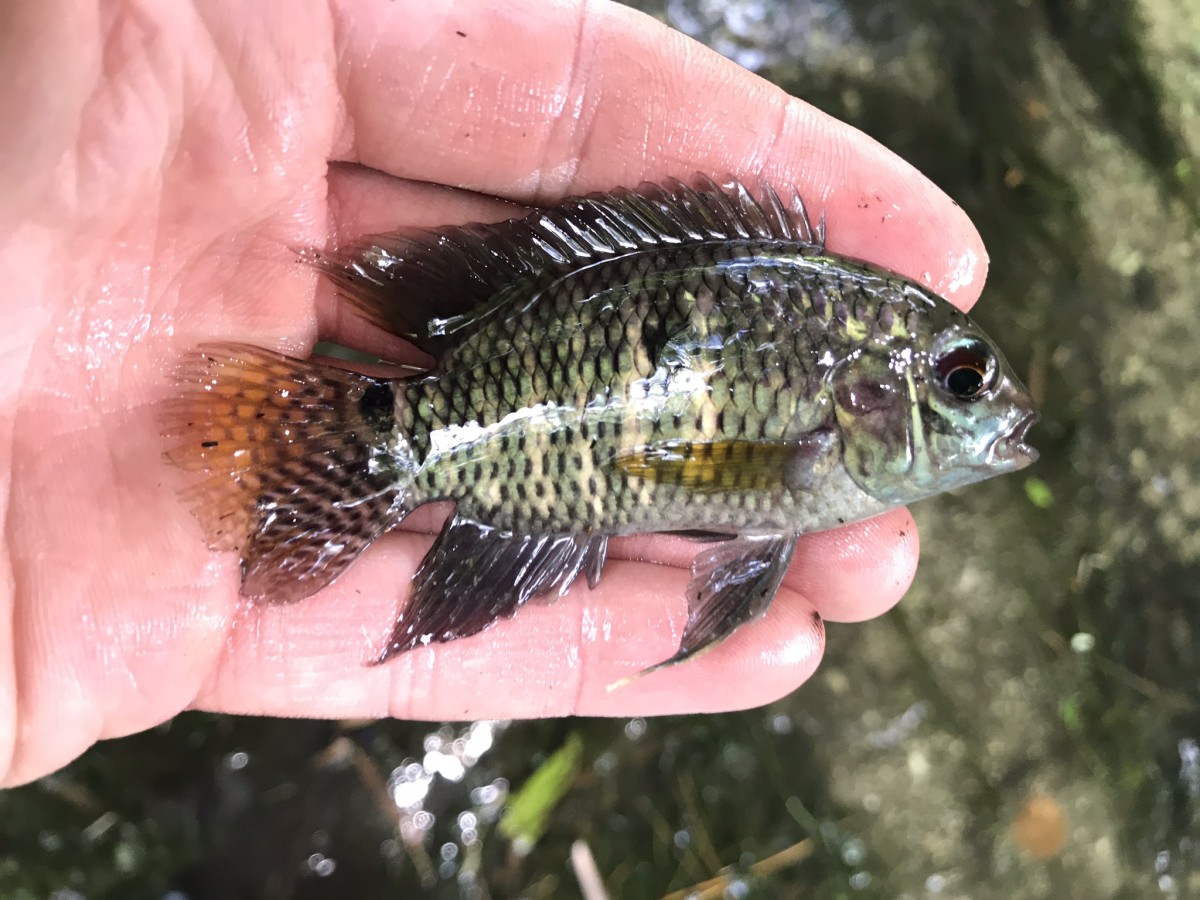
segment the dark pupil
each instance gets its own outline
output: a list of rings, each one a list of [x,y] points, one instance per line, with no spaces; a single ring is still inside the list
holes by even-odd
[[[959,366],[948,373],[946,377],[946,384],[951,393],[962,399],[967,399],[977,394],[983,386],[983,374],[971,366]]]
[[[970,344],[952,349],[937,361],[936,368],[944,389],[960,400],[974,400],[985,391],[990,355],[986,349],[976,344]]]

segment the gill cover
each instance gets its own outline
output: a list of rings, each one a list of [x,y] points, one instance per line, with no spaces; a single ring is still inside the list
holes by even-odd
[[[884,347],[868,345],[856,350],[832,370],[831,384],[836,418],[842,441],[844,465],[857,485],[877,499],[903,502],[902,495],[914,462],[915,421],[913,412],[916,408],[915,387],[907,374],[906,351],[895,353]]]

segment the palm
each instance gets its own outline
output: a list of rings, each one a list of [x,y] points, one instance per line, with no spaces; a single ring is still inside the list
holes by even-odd
[[[700,660],[608,694],[604,686],[673,651],[681,627],[688,549],[662,540],[632,548],[669,564],[611,562],[597,591],[578,588],[556,605],[533,608],[477,638],[413,652],[380,669],[362,665],[383,638],[428,538],[412,532],[384,538],[335,586],[293,608],[249,608],[237,598],[237,559],[207,551],[195,522],[174,496],[178,475],[161,464],[155,404],[170,393],[169,370],[177,356],[203,340],[232,339],[303,353],[319,335],[400,353],[344,316],[288,247],[332,242],[363,231],[504,216],[500,202],[398,179],[451,183],[528,202],[696,169],[767,175],[825,200],[832,243],[973,299],[983,271],[953,272],[983,255],[968,224],[933,187],[871,144],[715,58],[701,57],[635,14],[598,6],[581,30],[576,12],[544,13],[536,22],[487,12],[494,4],[461,3],[436,23],[399,4],[346,3],[331,24],[325,4],[249,22],[246,4],[163,12],[160,20],[126,16],[54,53],[31,50],[25,64],[81,99],[77,109],[0,96],[28,132],[50,135],[38,153],[0,169],[15,217],[0,250],[8,288],[10,390],[12,473],[6,540],[12,574],[11,665],[0,679],[0,761],[14,747],[8,781],[29,779],[63,764],[94,740],[151,726],[189,706],[273,714],[439,718],[580,713],[625,714],[731,708],[762,702],[793,688],[814,669],[822,643],[811,610],[836,618],[863,618],[885,609],[904,592],[915,560],[915,534],[905,512],[803,542],[789,582],[766,617]],[[919,232],[855,215],[863,195],[852,178],[865,171]],[[14,21],[36,35],[56,28],[32,1],[17,10]],[[648,74],[621,67],[633,44],[657,63]],[[842,155],[805,151],[824,142]]]

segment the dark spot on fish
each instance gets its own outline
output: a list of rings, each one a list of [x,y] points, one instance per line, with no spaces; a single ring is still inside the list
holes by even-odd
[[[899,531],[898,535],[901,539],[907,537],[907,531],[903,529]]]
[[[885,332],[890,332],[894,323],[894,314],[890,304],[884,303],[880,308],[877,320],[881,330]]]
[[[210,440],[201,442],[201,448],[213,448],[217,447],[219,442],[214,440]]]
[[[457,36],[465,38],[467,36],[466,33],[460,30],[456,30],[455,33]]]
[[[359,401],[359,411],[365,421],[375,430],[379,432],[387,432],[392,430],[394,423],[394,400],[391,388],[387,384],[377,382],[371,385],[364,393]]]
[[[544,482],[540,481],[537,481],[534,486],[534,493],[536,498],[540,499],[544,498],[546,492]]]

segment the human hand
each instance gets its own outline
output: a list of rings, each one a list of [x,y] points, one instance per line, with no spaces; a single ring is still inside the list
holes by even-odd
[[[439,512],[421,511],[379,542],[332,587],[293,607],[252,606],[239,598],[237,554],[209,552],[196,522],[175,495],[180,476],[162,462],[156,406],[172,392],[169,374],[179,357],[204,340],[237,340],[304,356],[318,336],[397,358],[404,350],[380,344],[286,248],[334,244],[365,232],[509,217],[515,203],[543,205],[574,194],[700,171],[796,186],[813,210],[826,212],[830,249],[870,260],[921,281],[966,308],[981,290],[987,258],[967,217],[930,183],[874,142],[638,13],[605,4],[449,3],[157,4],[19,0],[0,9],[0,57],[10,62],[0,93],[8,143],[0,165],[0,267],[6,280],[5,401],[0,426],[8,473],[0,647],[0,783],[21,783],[68,763],[94,741],[148,728],[187,708],[310,717],[499,718],[570,714],[627,715],[727,710],[764,703],[794,689],[814,671],[824,644],[819,619],[858,620],[878,615],[897,601],[911,580],[918,554],[915,527],[905,510],[801,540],[791,571],[768,613],[705,656],[609,692],[605,686],[673,653],[686,616],[683,588],[694,546],[663,537],[616,540],[598,589],[579,585],[554,605],[532,605],[477,637],[412,651],[379,668],[364,665],[386,635]]]

